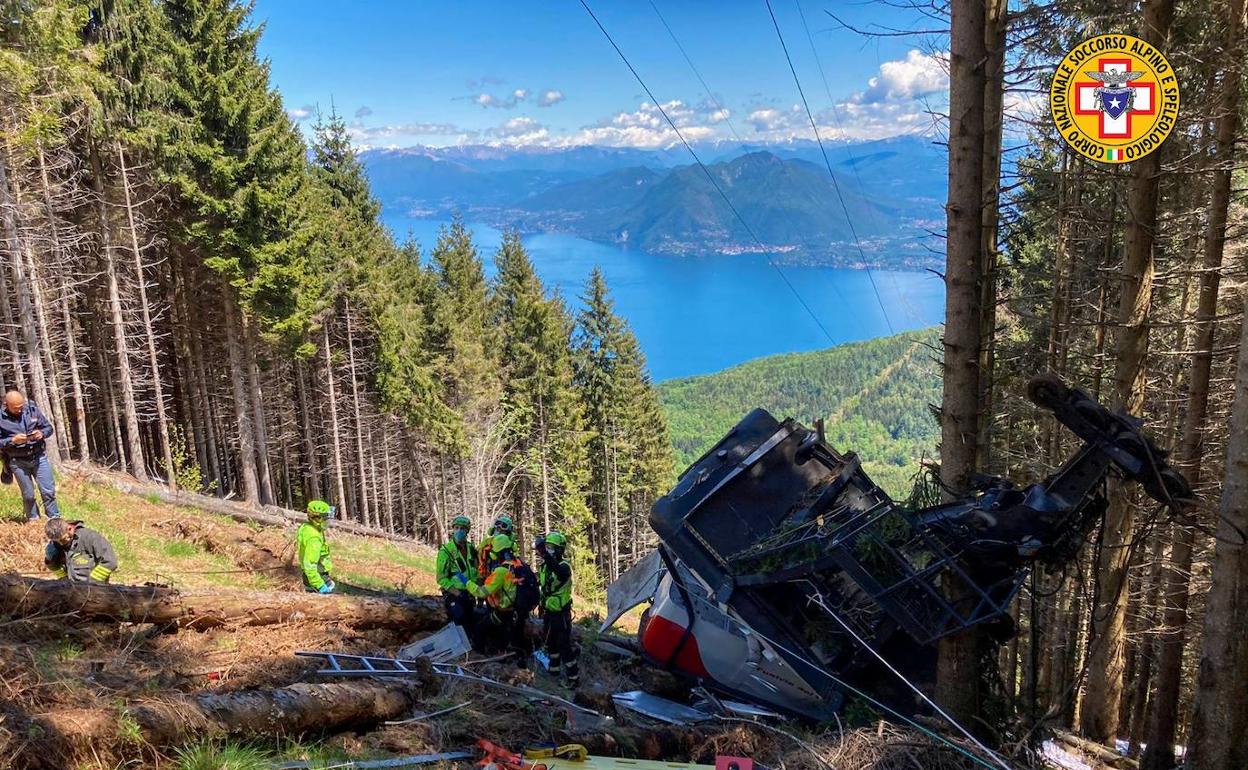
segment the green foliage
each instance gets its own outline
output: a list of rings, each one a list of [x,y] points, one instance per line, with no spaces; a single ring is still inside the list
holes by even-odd
[[[176,484],[179,488],[195,492],[212,493],[215,489],[216,481],[206,485],[202,469],[194,459],[186,441],[185,432],[181,426],[172,422],[169,426],[170,444]]]
[[[274,759],[272,753],[261,748],[244,744],[206,741],[179,749],[177,753],[177,770],[269,770],[273,767]]]
[[[928,346],[936,344],[935,332],[926,331],[849,344],[817,352],[778,355],[752,361],[716,374],[668,381],[658,386],[664,411],[681,468],[693,462],[753,408],[765,408],[778,418],[793,417],[812,427],[815,419],[824,418],[827,441],[840,450],[857,452],[869,476],[893,495],[906,498],[921,457],[933,455],[940,431],[928,405],[939,403],[942,383]]]

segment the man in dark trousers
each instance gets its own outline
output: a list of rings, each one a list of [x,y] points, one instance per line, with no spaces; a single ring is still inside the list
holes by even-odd
[[[0,453],[17,481],[23,498],[24,512],[28,520],[39,519],[35,496],[36,485],[43,503],[44,514],[50,519],[60,517],[60,512],[56,501],[55,484],[51,465],[46,453],[46,442],[53,432],[52,425],[34,403],[26,400],[22,393],[12,389],[5,394],[3,409],[0,409]]]
[[[107,583],[118,566],[118,561],[112,546],[103,535],[82,525],[82,521],[69,521],[59,517],[49,519],[45,526],[45,533],[49,541],[45,553],[45,565],[58,577],[76,583]]]
[[[578,651],[572,636],[572,572],[570,563],[564,558],[568,539],[559,531],[552,531],[544,537],[539,537],[534,545],[542,561],[538,571],[541,604],[538,609],[544,624],[544,647],[549,660],[549,671],[552,675],[565,677],[569,686],[575,689],[579,684],[579,666]]]
[[[480,578],[477,569],[477,548],[468,540],[472,522],[465,516],[458,516],[453,520],[451,538],[439,548],[436,561],[436,580],[442,591],[449,621],[462,627],[471,641],[475,644],[475,600],[467,587],[468,582],[478,582]]]

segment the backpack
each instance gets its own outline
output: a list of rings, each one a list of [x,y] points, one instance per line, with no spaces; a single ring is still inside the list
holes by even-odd
[[[537,577],[528,564],[517,560],[510,564],[509,568],[517,589],[514,607],[516,611],[522,614],[528,614],[540,604],[540,592]]]

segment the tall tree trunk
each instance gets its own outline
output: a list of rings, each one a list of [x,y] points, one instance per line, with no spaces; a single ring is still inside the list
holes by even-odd
[[[322,497],[320,471],[316,445],[312,433],[312,415],[308,397],[307,374],[303,359],[297,358],[294,363],[297,403],[299,411],[299,423],[305,461],[304,468],[304,496],[309,499],[318,499]]]
[[[966,490],[979,455],[982,334],[983,222],[986,68],[989,53],[986,46],[986,4],[981,0],[953,0],[951,7],[949,178],[947,213],[946,312],[944,335],[944,382],[941,413],[941,481],[946,490]],[[946,637],[940,641],[936,692],[939,703],[956,719],[969,722],[981,710],[980,634],[973,630]],[[971,588],[961,585],[948,587],[949,598],[956,603]]]
[[[34,264],[30,245],[21,232],[18,217],[21,192],[16,175],[7,174],[12,155],[6,142],[4,156],[0,158],[0,211],[3,215],[5,235],[10,246],[14,293],[17,299],[18,320],[24,340],[26,355],[25,360],[31,376],[32,398],[51,413],[55,414],[44,365],[45,350],[40,342],[39,321],[36,317],[32,297],[41,288],[29,273],[29,265]],[[47,451],[54,463],[59,460],[58,440],[50,438],[47,442]]]
[[[247,333],[242,327],[242,312],[235,301],[230,284],[222,282],[223,304],[234,406],[234,415],[238,438],[238,466],[241,477],[240,498],[249,505],[256,506],[260,501],[256,460],[256,448],[250,411],[249,392],[245,379],[250,364],[243,360],[245,354],[242,337]]]
[[[345,493],[341,452],[341,439],[338,415],[338,404],[333,369],[333,364],[328,325],[329,319],[326,319],[323,328],[323,341],[326,369],[328,396],[327,402],[330,415],[332,450],[335,492],[337,496],[337,504],[345,507],[347,501]]]
[[[1196,313],[1188,400],[1178,464],[1194,488],[1199,484],[1203,458],[1219,288],[1225,245],[1242,77],[1242,33],[1245,26],[1245,0],[1228,0],[1226,63],[1217,118],[1215,156],[1221,165],[1214,173]],[[1146,748],[1141,761],[1141,770],[1166,770],[1173,765],[1189,601],[1189,577],[1192,566],[1195,531],[1189,526],[1176,527],[1166,577],[1164,600],[1164,630],[1161,636],[1156,686]]]
[[[115,145],[118,160],[131,248],[134,259],[134,267],[142,321],[143,325],[156,410],[159,441],[167,483],[170,488],[176,488],[176,477],[171,446],[160,363],[156,345],[156,336],[146,289],[146,275],[141,247],[139,243],[130,179],[124,151],[119,141]]]
[[[66,339],[67,366],[70,373],[71,390],[74,403],[74,423],[76,427],[78,439],[78,460],[86,462],[90,456],[89,432],[87,426],[87,412],[79,362],[76,336],[76,327],[70,307],[71,301],[69,282],[65,278],[62,270],[61,285],[61,296],[59,302],[61,313],[61,321]]]
[[[1248,628],[1248,444],[1248,312],[1243,317],[1227,450],[1226,466],[1216,534],[1217,539],[1208,598],[1191,733],[1188,743],[1187,766],[1191,770],[1241,770],[1248,765],[1248,741],[1243,740],[1248,726],[1248,698],[1244,698],[1243,683],[1248,680],[1248,640],[1243,629]]]
[[[272,504],[276,499],[273,492],[272,475],[268,451],[269,445],[267,422],[264,410],[266,402],[261,385],[259,369],[259,357],[260,345],[258,341],[254,323],[242,315],[242,328],[249,400],[251,404],[260,500],[264,504]]]
[[[981,258],[983,262],[981,270],[979,379],[981,411],[976,442],[977,468],[989,467],[992,446],[991,433],[994,400],[995,338],[997,296],[998,240],[1000,185],[1003,128],[1004,70],[1006,34],[1006,0],[985,0],[985,46],[987,54],[984,77],[984,139],[982,161],[981,225],[982,233]]]
[[[111,219],[108,212],[108,205],[103,176],[103,166],[97,146],[91,141],[90,152],[94,190],[96,195],[101,239],[101,254],[103,258],[107,288],[107,297],[114,343],[125,428],[125,442],[128,458],[122,457],[123,467],[127,467],[132,475],[141,480],[146,480],[148,475],[142,447],[129,349],[113,251]]]
[[[1097,567],[1098,584],[1097,603],[1092,615],[1094,637],[1081,721],[1081,733],[1090,739],[1107,744],[1118,737],[1118,711],[1123,689],[1125,627],[1130,559],[1133,551],[1129,546],[1133,538],[1135,502],[1129,485],[1111,482],[1108,507],[1102,527],[1103,545]],[[1157,220],[1158,192],[1163,148],[1134,163],[1128,199],[1130,215],[1126,233],[1126,252],[1118,318],[1119,324],[1116,349],[1115,402],[1133,414],[1141,413],[1144,403],[1145,379],[1145,357],[1148,347],[1154,271],[1154,245]],[[1159,50],[1164,50],[1174,15],[1174,0],[1147,0],[1143,38]]]
[[[354,331],[352,321],[352,309],[349,297],[344,297],[344,316],[346,327],[348,350],[348,367],[351,385],[356,454],[356,464],[360,471],[358,475],[359,484],[360,520],[368,526],[374,525],[368,500],[368,491],[367,476],[365,472],[364,431],[359,397],[360,387],[357,377],[357,372],[354,341]]]

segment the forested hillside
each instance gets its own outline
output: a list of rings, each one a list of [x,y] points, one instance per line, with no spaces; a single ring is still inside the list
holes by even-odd
[[[642,549],[637,523],[670,478],[670,447],[641,352],[626,324],[614,314],[601,275],[587,276],[583,310],[575,317],[540,284],[517,235],[509,235],[496,255],[479,255],[466,228],[456,223],[431,244],[393,243],[378,221],[379,207],[338,115],[322,115],[309,148],[288,116],[255,49],[260,32],[237,0],[114,0],[101,4],[56,0],[0,4],[0,350],[0,386],[21,388],[51,415],[58,437],[52,453],[114,466],[141,478],[260,504],[330,499],[348,520],[438,541],[450,517],[467,513],[484,529],[499,511],[515,515],[523,536],[556,526],[569,531],[578,559],[609,577]],[[481,260],[496,259],[498,279],[487,283]]]
[[[715,374],[667,381],[658,386],[680,469],[692,463],[753,408],[765,408],[778,418],[792,417],[812,428],[816,419],[824,419],[827,439],[837,450],[858,452],[870,477],[896,497],[905,500],[922,457],[933,458],[940,430],[932,411],[940,396],[940,374],[931,352],[938,339],[934,330],[848,344],[821,351],[777,355],[752,361]]]

